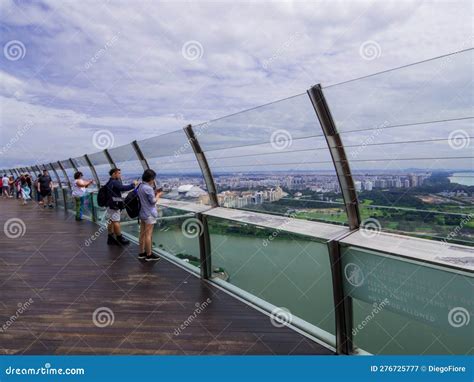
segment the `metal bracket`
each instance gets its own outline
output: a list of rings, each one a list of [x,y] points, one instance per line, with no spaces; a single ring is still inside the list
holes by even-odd
[[[184,128],[185,133],[192,148],[194,152],[199,165],[201,169],[208,192],[209,197],[210,201],[212,207],[219,207],[216,188],[213,176],[210,170],[210,168],[204,152],[203,152],[197,139],[195,135],[191,125],[189,125]]]
[[[323,131],[334,165],[344,201],[348,218],[349,228],[353,230],[357,229],[360,225],[360,217],[357,194],[355,190],[354,182],[351,173],[349,163],[343,145],[342,140],[339,134],[324,95],[320,83],[307,91],[316,113]]]

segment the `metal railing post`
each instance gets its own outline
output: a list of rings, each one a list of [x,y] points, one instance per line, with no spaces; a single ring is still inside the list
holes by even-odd
[[[136,140],[134,140],[131,144],[134,149],[139,160],[144,170],[146,170],[150,168],[148,163],[143,153]]]
[[[62,189],[62,185],[61,180],[58,173],[54,167],[52,163],[49,163],[49,165],[55,176],[57,180],[59,188]]]
[[[56,162],[58,163],[59,167],[61,170],[63,174],[63,175],[65,178],[69,188],[71,188],[71,183],[66,171],[65,170],[63,166],[60,161]]]
[[[115,163],[108,150],[109,149],[104,149],[103,151],[112,169],[113,168],[117,168],[117,167]]]
[[[212,269],[211,250],[210,237],[208,225],[207,217],[201,213],[197,213],[196,217],[200,223],[201,231],[199,237],[200,264],[200,272],[201,278],[206,279],[210,279],[212,276]]]
[[[324,95],[320,83],[307,91],[316,113],[323,131],[332,158],[344,201],[350,230],[356,230],[360,225],[360,217],[357,194],[355,188],[349,164],[340,135],[339,134]]]
[[[341,255],[339,241],[333,240],[328,242],[329,254],[331,269],[333,292],[334,308],[336,324],[336,352],[339,354],[351,354],[353,349],[352,336],[352,302],[350,296],[345,296],[343,286],[343,273]]]
[[[73,168],[75,172],[78,172],[79,171],[78,168],[77,164],[75,162],[72,158],[69,158],[69,162],[71,163],[72,167]]]
[[[96,183],[98,188],[100,188],[100,180],[94,166],[89,157],[86,153],[84,156],[84,158],[90,169],[94,179]]]
[[[205,181],[210,201],[212,207],[219,207],[216,188],[213,176],[204,152],[203,151],[196,137],[191,125],[189,125],[184,128],[185,133],[192,148],[195,154],[198,163]]]

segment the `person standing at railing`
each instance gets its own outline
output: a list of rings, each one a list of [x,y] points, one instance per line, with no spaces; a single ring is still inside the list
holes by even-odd
[[[8,189],[9,195],[9,197],[12,198],[14,197],[15,189],[15,180],[14,176],[11,175],[8,180],[8,185],[9,191]]]
[[[2,196],[3,198],[7,198],[10,197],[9,188],[9,179],[5,173],[2,178]]]
[[[37,189],[40,194],[41,198],[40,204],[43,204],[44,208],[49,207],[49,208],[53,208],[52,199],[52,180],[47,170],[43,170],[43,174],[39,177],[38,182],[38,189]],[[45,200],[46,198],[47,202],[46,204]]]
[[[140,210],[139,214],[140,226],[139,244],[140,250],[139,259],[147,261],[156,261],[161,260],[159,256],[152,253],[152,238],[155,224],[156,224],[158,213],[156,205],[160,196],[162,195],[162,190],[156,187],[155,178],[156,180],[156,172],[150,169],[144,171],[142,178],[142,183],[138,186],[137,193],[140,200]]]
[[[117,168],[109,170],[110,178],[106,185],[107,189],[107,197],[108,201],[107,206],[106,216],[108,223],[107,227],[108,229],[108,234],[107,245],[113,245],[117,244],[122,245],[126,245],[130,242],[122,236],[120,223],[121,217],[121,210],[124,209],[124,200],[122,196],[122,192],[129,191],[133,189],[137,185],[136,181],[128,185],[123,185],[121,178],[121,170]]]
[[[25,174],[27,175],[23,175],[20,179],[21,185],[21,194],[22,204],[26,206],[27,202],[31,199],[31,180],[28,174]]]
[[[75,213],[76,211],[75,220],[80,222],[82,219],[85,198],[87,193],[86,188],[90,186],[93,182],[93,180],[86,180],[82,179],[83,177],[83,173],[79,171],[74,174],[74,181],[72,185],[72,195],[75,200]]]

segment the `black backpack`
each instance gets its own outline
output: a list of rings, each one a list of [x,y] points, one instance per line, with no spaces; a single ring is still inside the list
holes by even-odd
[[[124,201],[125,207],[127,213],[130,218],[137,218],[139,215],[141,207],[141,204],[140,199],[138,195],[138,189],[140,185],[128,193]]]
[[[100,187],[97,196],[97,202],[99,207],[107,207],[108,205],[108,181],[107,184],[104,185]]]

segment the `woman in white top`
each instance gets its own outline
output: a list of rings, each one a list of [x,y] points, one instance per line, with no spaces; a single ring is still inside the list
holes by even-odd
[[[74,181],[72,185],[72,195],[75,200],[76,221],[81,221],[84,207],[84,203],[86,192],[87,194],[86,188],[93,183],[93,180],[86,181],[82,179],[83,175],[82,172],[79,171],[74,174]]]

